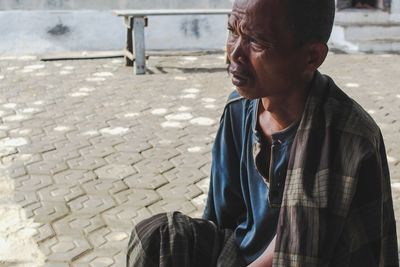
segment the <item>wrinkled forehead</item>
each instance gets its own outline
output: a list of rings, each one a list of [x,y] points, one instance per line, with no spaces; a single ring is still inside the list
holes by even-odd
[[[277,31],[281,30],[281,25],[284,18],[286,14],[284,14],[284,0],[235,0],[232,11],[231,18],[230,20],[245,20],[246,27],[252,28],[252,30],[272,32],[270,31]]]

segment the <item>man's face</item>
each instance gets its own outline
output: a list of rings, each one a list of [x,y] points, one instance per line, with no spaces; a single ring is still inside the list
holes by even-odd
[[[230,32],[227,43],[227,50],[230,63],[229,71],[232,75],[232,83],[236,86],[239,93],[246,98],[253,99],[263,97],[274,97],[283,96],[298,88],[301,82],[307,60],[303,49],[295,46],[292,33],[287,25],[286,20],[285,1],[279,0],[236,0],[228,24],[228,28]]]

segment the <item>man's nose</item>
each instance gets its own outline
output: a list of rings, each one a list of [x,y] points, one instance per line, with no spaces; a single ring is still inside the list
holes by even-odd
[[[232,62],[243,63],[245,59],[245,53],[243,43],[243,39],[240,35],[235,41],[236,42],[232,43],[229,55],[229,60]]]

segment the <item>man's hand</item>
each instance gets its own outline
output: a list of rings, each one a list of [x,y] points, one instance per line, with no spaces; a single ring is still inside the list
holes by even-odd
[[[275,244],[276,236],[275,236],[267,248],[263,253],[262,255],[249,265],[247,266],[250,267],[272,267]]]

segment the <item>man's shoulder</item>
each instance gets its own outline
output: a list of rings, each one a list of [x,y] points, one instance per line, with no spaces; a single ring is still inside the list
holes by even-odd
[[[238,90],[233,90],[229,95],[227,100],[226,105],[227,106],[233,103],[245,100],[245,98],[240,95],[237,91]]]
[[[374,120],[362,106],[344,92],[331,80],[335,89],[330,94],[325,104],[324,110],[332,125],[337,130],[367,139],[374,143],[376,142],[376,139],[380,137],[380,129]]]

